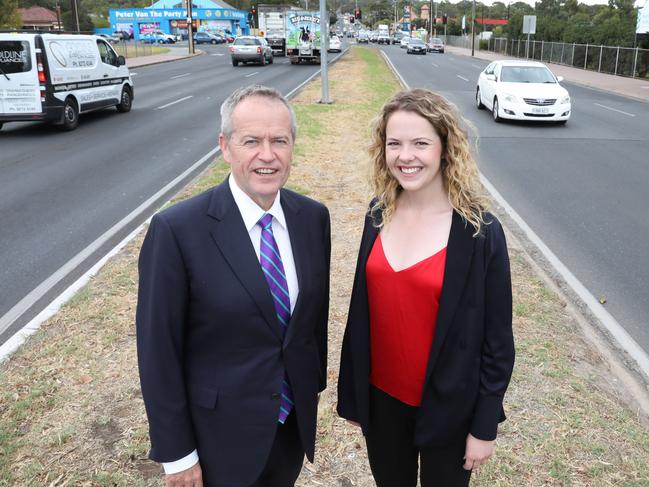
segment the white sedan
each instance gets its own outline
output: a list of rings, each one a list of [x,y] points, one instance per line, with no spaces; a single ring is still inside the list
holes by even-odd
[[[342,50],[342,44],[340,39],[336,36],[331,36],[329,40],[328,52],[341,52]]]
[[[533,61],[501,60],[492,62],[480,75],[477,83],[476,96],[476,104],[479,110],[486,106],[492,110],[494,121],[499,122],[503,119],[549,121],[565,124],[569,119],[571,112],[571,103],[568,91],[559,84],[563,77],[555,77],[545,64]]]

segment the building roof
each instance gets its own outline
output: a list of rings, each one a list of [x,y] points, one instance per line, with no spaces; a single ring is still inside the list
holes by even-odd
[[[25,8],[19,8],[18,11],[22,19],[23,24],[42,23],[57,23],[57,17],[55,12],[43,7],[37,6],[32,7],[24,9]]]

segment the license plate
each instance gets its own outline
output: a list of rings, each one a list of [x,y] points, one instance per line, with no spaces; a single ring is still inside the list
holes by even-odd
[[[532,113],[541,114],[545,114],[549,113],[549,109],[544,107],[536,107],[532,108]]]

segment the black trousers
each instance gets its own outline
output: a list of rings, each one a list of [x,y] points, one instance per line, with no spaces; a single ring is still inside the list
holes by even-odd
[[[420,480],[422,487],[464,487],[469,485],[471,472],[463,469],[466,438],[458,438],[454,444],[446,447],[418,447],[414,445],[415,421],[418,408],[403,403],[371,385],[370,396],[370,426],[366,441],[370,465],[377,487],[416,487],[419,464],[421,468]]]
[[[266,464],[259,478],[249,487],[293,487],[301,471],[305,455],[299,435],[295,411],[292,411],[283,425],[279,423],[275,439]]]

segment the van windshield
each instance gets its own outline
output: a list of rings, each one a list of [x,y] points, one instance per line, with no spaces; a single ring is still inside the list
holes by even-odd
[[[30,46],[28,41],[10,41],[2,40],[0,43],[0,72],[6,75],[9,74],[28,72],[32,69]]]

